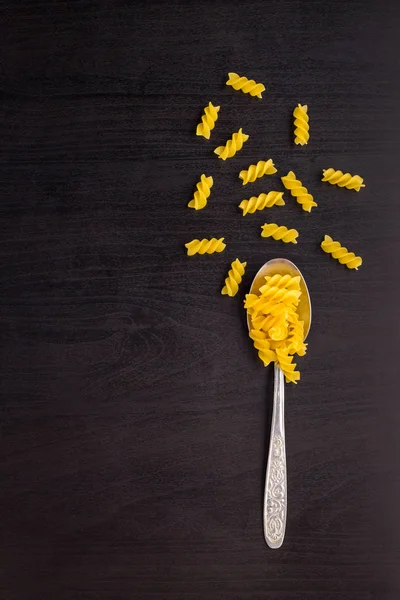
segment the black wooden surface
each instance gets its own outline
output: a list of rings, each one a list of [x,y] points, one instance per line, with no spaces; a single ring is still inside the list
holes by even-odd
[[[394,1],[261,1],[167,2],[11,0],[0,7],[1,70],[0,74],[1,358],[0,598],[6,600],[399,600],[400,411],[396,389],[398,345],[400,173],[399,65],[400,5]],[[279,254],[295,261],[305,274],[312,296],[314,317],[300,385],[287,387],[287,430],[289,482],[289,518],[284,548],[270,551],[262,539],[261,506],[273,374],[261,366],[247,338],[241,299],[260,265]],[[294,203],[243,219],[236,205],[251,194],[280,187],[278,176],[241,188],[238,170],[271,155],[282,175],[293,168],[320,204],[309,216]],[[359,272],[349,271],[322,253],[318,244],[328,232],[365,258]],[[321,169],[332,166],[363,175],[368,186],[358,194],[320,183]],[[292,146],[291,110],[299,101],[310,106],[311,140],[304,149]],[[225,235],[228,249],[221,255],[187,258],[182,245],[191,238]],[[249,263],[240,297],[230,299],[219,294],[228,265],[236,256]],[[277,221],[300,229],[297,247],[259,238],[259,226],[266,221]],[[212,150],[240,126],[251,136],[243,151],[229,162],[218,161]],[[266,84],[262,102],[223,85],[231,69]],[[216,180],[207,209],[198,213],[185,208],[202,171]],[[221,105],[220,119],[209,143],[193,134],[203,108],[209,100]]]

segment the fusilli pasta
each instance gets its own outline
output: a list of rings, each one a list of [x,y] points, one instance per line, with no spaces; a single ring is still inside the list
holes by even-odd
[[[295,138],[294,141],[296,145],[304,145],[308,143],[309,139],[309,125],[308,106],[299,104],[293,111],[294,121],[294,134]]]
[[[283,192],[271,191],[268,194],[262,193],[258,196],[254,196],[247,200],[243,200],[239,205],[239,207],[243,212],[243,216],[249,213],[253,213],[258,210],[262,210],[266,208],[269,208],[275,205],[280,206],[286,205],[283,199]]]
[[[293,356],[288,354],[288,350],[285,348],[277,348],[276,351],[277,361],[285,376],[286,382],[289,383],[289,382],[296,383],[300,378],[300,372],[295,370],[297,365],[293,361]]]
[[[264,362],[264,366],[268,366],[272,362],[276,360],[276,353],[270,349],[270,344],[265,333],[257,330],[250,330],[249,337],[253,340],[254,346],[258,351],[258,357]]]
[[[225,146],[220,146],[215,149],[213,153],[217,154],[220,159],[225,160],[234,156],[238,151],[242,149],[244,143],[249,139],[249,135],[242,132],[242,128],[240,128],[238,132],[233,133],[232,138],[226,142]]]
[[[366,186],[363,182],[363,178],[358,175],[352,175],[349,173],[344,173],[340,170],[334,170],[333,168],[323,169],[323,174],[322,181],[327,182],[333,185],[336,185],[340,187],[344,187],[348,189],[352,189],[358,192],[361,188]]]
[[[260,178],[266,175],[271,175],[277,172],[277,171],[271,158],[266,161],[260,161],[255,164],[250,165],[247,170],[242,170],[239,174],[239,178],[243,180],[243,185],[253,182],[258,178]]]
[[[354,269],[358,270],[362,263],[362,259],[360,256],[356,256],[353,252],[350,252],[337,241],[334,241],[329,235],[325,235],[321,245],[322,250],[327,253],[332,255],[333,258],[337,259],[340,263],[345,265],[350,269]]]
[[[264,237],[272,237],[276,240],[280,240],[286,243],[292,243],[297,244],[297,238],[299,234],[296,229],[289,229],[284,226],[280,226],[274,223],[266,223],[260,228],[262,229],[261,236]]]
[[[229,270],[227,278],[225,280],[225,284],[221,290],[221,294],[225,295],[229,295],[231,297],[235,296],[237,293],[244,274],[247,263],[245,262],[242,263],[238,258],[231,263],[231,269]]]
[[[215,238],[198,240],[200,239],[195,239],[185,244],[187,251],[188,256],[192,256],[196,254],[204,254],[206,253],[211,254],[217,252],[221,252],[225,249],[226,245],[223,240],[225,239],[223,237],[218,239]]]
[[[218,113],[220,109],[220,106],[214,106],[210,101],[208,105],[209,106],[205,107],[201,122],[197,125],[196,134],[197,136],[201,136],[207,139],[210,139],[211,131],[214,129],[216,120],[218,119]]]
[[[238,74],[232,72],[228,74],[228,80],[225,85],[231,86],[236,90],[240,90],[245,93],[248,93],[253,96],[257,96],[258,98],[262,98],[262,94],[265,90],[265,86],[261,83],[257,83],[253,80],[243,76],[239,76]]]
[[[293,361],[293,354],[303,356],[306,352],[307,346],[304,342],[304,322],[299,320],[297,309],[301,295],[300,276],[283,275],[277,274],[265,277],[265,283],[259,287],[257,294],[246,294],[244,305],[247,311],[250,322],[250,336],[261,360],[265,366],[275,361],[284,373],[287,382],[297,383],[300,378],[300,374],[296,369],[296,365]]]
[[[283,184],[286,189],[290,190],[290,193],[295,197],[297,202],[302,206],[303,210],[310,212],[313,207],[317,206],[317,204],[314,200],[313,197],[303,185],[301,181],[296,179],[296,177],[293,171],[290,171],[287,175],[281,178]]]
[[[211,192],[211,188],[213,185],[213,179],[210,175],[209,177],[202,173],[200,181],[196,185],[196,190],[193,199],[188,203],[188,207],[193,208],[196,210],[202,210],[206,205]]]

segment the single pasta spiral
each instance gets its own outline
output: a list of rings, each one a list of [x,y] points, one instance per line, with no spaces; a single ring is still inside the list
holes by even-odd
[[[188,207],[193,208],[196,210],[201,210],[206,206],[208,197],[209,197],[211,192],[211,188],[213,185],[213,179],[210,175],[209,177],[202,173],[200,181],[196,185],[197,190],[195,191],[193,199],[188,203]]]
[[[300,372],[296,371],[296,365],[293,361],[293,356],[288,355],[287,349],[283,348],[277,348],[275,349],[278,364],[285,376],[286,382],[289,383],[289,382],[296,383],[300,378]]]
[[[290,171],[287,175],[281,178],[283,184],[286,189],[290,190],[291,194],[295,197],[297,202],[302,206],[303,210],[310,212],[313,207],[317,206],[317,204],[314,200],[312,195],[308,191],[299,180],[297,180],[295,175],[293,171]]]
[[[274,341],[282,341],[286,339],[288,334],[288,327],[286,323],[282,322],[283,323],[278,323],[272,326],[268,329],[268,334],[271,340]]]
[[[266,276],[265,279],[267,283],[258,290],[263,294],[263,291],[267,291],[268,288],[273,286],[281,288],[290,289],[300,290],[300,276],[292,276],[288,274],[284,275],[277,274],[270,276]]]
[[[300,356],[305,356],[307,346],[304,342],[304,321],[300,321],[297,315],[289,315],[288,319],[289,323],[288,349],[288,353],[291,354],[297,353]]]
[[[327,253],[331,254],[333,258],[337,259],[341,264],[345,264],[349,269],[354,269],[358,270],[358,268],[362,263],[362,258],[356,255],[352,252],[350,252],[337,241],[334,241],[329,235],[325,235],[321,245],[322,250]]]
[[[220,106],[214,106],[210,101],[208,105],[204,110],[204,115],[203,113],[201,123],[197,124],[196,135],[198,136],[202,136],[207,139],[210,139],[211,131],[214,129],[216,120],[218,119],[218,113],[220,109]]]
[[[215,238],[198,240],[200,239],[195,239],[185,244],[187,251],[188,256],[192,256],[196,254],[204,254],[206,253],[211,254],[217,252],[221,252],[225,249],[226,245],[223,241],[224,239],[223,237],[218,239]]]
[[[275,287],[268,286],[267,290],[263,290],[262,297],[267,300],[277,302],[281,302],[284,304],[297,304],[302,291],[293,289],[287,290],[285,288]]]
[[[366,186],[363,182],[363,178],[358,175],[353,175],[353,176],[349,173],[344,173],[340,170],[336,170],[332,168],[323,170],[322,182],[328,182],[333,185],[336,185],[340,187],[344,187],[348,189],[353,189],[358,192],[361,188]]]
[[[248,313],[252,316],[255,329],[265,329],[267,324],[272,327],[271,321],[266,322],[265,320],[266,316],[279,317],[283,319],[287,319],[288,315],[292,313],[295,307],[293,302],[294,298],[289,295],[285,299],[288,303],[278,302],[273,300],[262,298],[257,301],[251,308],[248,308]]]
[[[259,358],[264,362],[264,366],[268,366],[272,362],[276,360],[276,353],[270,349],[270,343],[265,333],[257,330],[250,330],[249,337],[253,340],[254,346],[258,351]]]
[[[239,174],[239,178],[243,180],[243,186],[250,182],[254,182],[257,178],[261,178],[265,175],[271,175],[277,172],[277,171],[271,158],[266,161],[260,161],[255,164],[250,165],[247,170],[242,170]]]
[[[265,223],[262,227],[261,237],[272,237],[276,240],[281,240],[286,243],[292,243],[297,244],[297,238],[299,234],[297,230],[293,229],[289,229],[284,226],[280,226],[274,223]]]
[[[228,80],[225,85],[231,86],[236,90],[240,90],[245,93],[248,93],[253,96],[257,96],[258,98],[262,98],[262,92],[265,91],[265,87],[262,83],[257,83],[253,80],[239,75],[232,72],[228,74]]]
[[[294,128],[295,126],[294,134],[295,138],[294,140],[296,145],[304,145],[308,143],[309,139],[309,125],[308,106],[299,104],[293,111],[294,121]]]
[[[220,293],[224,295],[228,295],[231,297],[235,296],[237,293],[244,274],[247,263],[245,262],[240,262],[238,258],[231,263],[231,269],[229,270],[227,278],[225,280],[225,284]]]
[[[234,156],[238,151],[242,149],[244,143],[249,139],[249,135],[242,132],[242,128],[240,128],[238,132],[233,133],[232,138],[227,141],[225,146],[217,147],[214,151],[220,159],[225,160]]]
[[[258,210],[262,210],[266,208],[269,208],[275,205],[280,206],[286,205],[283,199],[283,192],[271,191],[268,194],[262,193],[258,196],[254,196],[247,200],[243,200],[239,205],[239,207],[243,212],[243,216],[249,213],[253,213]]]

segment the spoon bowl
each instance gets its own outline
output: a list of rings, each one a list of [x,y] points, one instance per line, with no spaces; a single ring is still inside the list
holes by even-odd
[[[304,277],[296,265],[288,259],[280,258],[275,258],[265,263],[259,270],[255,276],[251,285],[250,294],[258,294],[260,288],[265,282],[265,277],[277,274],[295,276],[300,276],[300,288],[302,293],[297,308],[298,315],[300,320],[304,321],[304,339],[306,339],[310,329],[312,316],[310,295]],[[252,330],[251,315],[247,314],[247,322],[249,330]]]

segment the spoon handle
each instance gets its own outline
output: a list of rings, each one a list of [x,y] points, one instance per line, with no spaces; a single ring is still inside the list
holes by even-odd
[[[282,545],[285,533],[287,510],[287,479],[284,420],[284,378],[282,370],[275,363],[274,370],[274,393],[271,432],[265,484],[263,519],[265,540],[269,547],[275,549]]]

